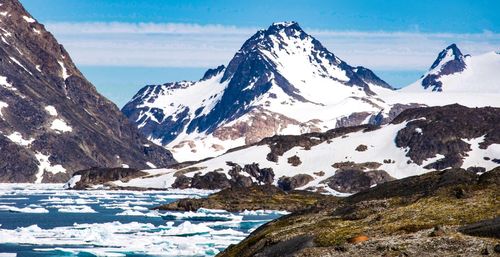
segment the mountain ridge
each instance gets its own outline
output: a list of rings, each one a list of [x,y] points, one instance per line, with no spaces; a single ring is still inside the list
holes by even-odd
[[[0,20],[1,26],[0,37],[0,146],[2,150],[0,157],[1,168],[0,173],[0,182],[64,182],[70,177],[73,171],[96,166],[129,166],[139,168],[146,168],[152,166],[165,166],[175,162],[168,151],[152,144],[143,138],[113,103],[98,93],[94,86],[89,82],[77,68],[64,48],[44,26],[36,21],[17,0],[2,1]]]
[[[330,52],[313,37],[304,32],[296,22],[275,23],[264,30],[260,30],[246,41],[228,64],[209,71],[198,82],[178,82],[143,87],[122,110],[129,119],[136,124],[143,133],[159,145],[163,145],[175,152],[181,152],[187,156],[175,155],[182,160],[202,158],[219,154],[233,147],[257,141],[266,136],[284,133],[298,134],[311,131],[319,131],[337,126],[337,119],[346,118],[354,112],[363,112],[363,118],[351,119],[351,123],[359,124],[366,119],[390,108],[377,98],[373,89],[390,91],[394,89],[368,69],[360,66],[354,67],[349,65]],[[350,107],[339,107],[344,104]]]

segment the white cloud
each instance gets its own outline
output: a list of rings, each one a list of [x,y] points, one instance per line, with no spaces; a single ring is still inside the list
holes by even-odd
[[[152,23],[114,23],[48,23],[47,27],[68,50],[77,64],[83,65],[131,66],[174,67],[212,67],[227,63],[245,41],[260,28],[244,28],[232,26],[168,23],[164,24]],[[362,65],[372,69],[403,70],[425,69],[431,65],[439,51],[451,43],[457,43],[464,53],[476,54],[500,50],[500,34],[487,31],[474,34],[404,32],[394,32],[374,31],[370,32],[352,31],[330,31],[305,28],[305,31],[318,39],[331,51],[351,65]]]

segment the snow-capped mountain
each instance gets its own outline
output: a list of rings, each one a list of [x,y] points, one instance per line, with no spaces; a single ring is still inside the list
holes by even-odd
[[[115,105],[97,92],[93,85],[81,74],[62,45],[58,43],[51,33],[45,30],[44,26],[31,17],[17,0],[1,0],[0,5],[0,182],[59,182],[66,181],[74,171],[97,166],[106,167],[128,166],[138,168],[165,166],[175,162],[168,151],[151,143],[139,134],[135,126],[131,124]]]
[[[389,113],[390,107],[376,96],[381,92],[392,91],[391,87],[367,68],[351,66],[330,52],[317,40],[303,31],[296,22],[273,23],[268,29],[259,31],[245,42],[226,67],[220,66],[207,72],[201,80],[194,82],[187,81],[147,86],[141,89],[122,110],[129,119],[137,124],[139,130],[151,140],[170,149],[178,160],[194,160],[221,154],[231,148],[257,142],[263,138],[277,134],[298,134],[323,131],[340,126],[366,123],[380,112]]]
[[[462,168],[474,172],[484,172],[500,165],[500,108],[470,108],[458,105],[450,105],[442,107],[428,107],[405,110],[390,123],[382,126],[367,125],[338,128],[322,133],[311,133],[298,136],[274,136],[248,146],[232,150],[220,156],[196,163],[180,165],[176,168],[147,170],[145,176],[113,182],[107,185],[149,188],[192,188],[209,189],[226,188],[232,186],[248,186],[253,183],[270,184],[276,185],[286,190],[295,189],[306,189],[334,193],[353,193],[386,181],[425,173],[429,171],[450,168]]]
[[[423,75],[421,79],[403,89],[403,91],[411,92],[420,91],[449,92],[470,92],[493,93],[500,93],[500,57],[500,53],[491,52],[475,56],[467,55],[463,55],[457,45],[452,44],[439,53],[437,58],[430,68],[428,72]]]

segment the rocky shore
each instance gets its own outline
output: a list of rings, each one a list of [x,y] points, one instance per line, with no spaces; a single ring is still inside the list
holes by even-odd
[[[385,183],[346,198],[333,200],[331,204],[321,205],[286,216],[262,226],[239,244],[231,246],[217,256],[221,257],[236,256],[240,257],[251,256],[479,256],[483,255],[498,256],[500,249],[499,225],[500,207],[500,167],[488,172],[479,174],[461,169],[453,169],[431,172],[426,174]]]
[[[200,208],[219,209],[223,209],[232,212],[238,212],[246,210],[284,210],[293,212],[306,209],[317,208],[329,204],[335,204],[340,198],[333,196],[326,195],[305,191],[292,191],[286,192],[274,186],[268,185],[255,185],[248,187],[235,187],[226,189],[211,195],[207,198],[197,199],[181,199],[175,202],[159,206],[155,208],[159,210],[182,211],[195,211]]]

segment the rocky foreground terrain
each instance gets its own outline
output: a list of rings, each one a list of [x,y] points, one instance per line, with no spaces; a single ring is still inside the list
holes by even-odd
[[[229,247],[217,256],[221,257],[272,256],[280,257],[291,256],[448,256],[498,256],[500,252],[500,167],[485,173],[476,173],[459,169],[431,172],[424,175],[411,177],[385,183],[343,199],[338,199],[288,215],[262,226],[240,243]]]
[[[314,207],[336,203],[340,198],[334,196],[315,193],[307,191],[292,191],[286,192],[274,186],[268,185],[253,185],[255,186],[245,187],[235,186],[210,195],[206,198],[196,199],[183,199],[154,208],[159,210],[180,211],[195,211],[200,208],[215,209],[221,209],[233,212],[240,212],[246,210],[282,210],[294,212]]]
[[[134,168],[164,167],[175,162],[170,152],[153,144],[143,137],[113,103],[98,93],[94,87],[77,68],[66,51],[48,31],[29,14],[17,0],[1,0],[0,6],[0,182],[66,182],[74,171],[94,167],[115,167],[128,166]]]

